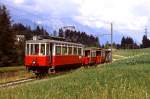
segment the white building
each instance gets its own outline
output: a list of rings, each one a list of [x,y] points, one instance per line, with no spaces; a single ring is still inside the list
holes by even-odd
[[[68,30],[75,31],[75,26],[65,26],[62,28],[63,30],[64,31]]]
[[[23,41],[25,40],[25,36],[23,35],[16,35],[16,39],[18,42]]]

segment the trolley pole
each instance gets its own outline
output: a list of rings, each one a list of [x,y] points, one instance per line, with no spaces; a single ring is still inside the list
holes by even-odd
[[[113,46],[113,23],[111,23],[111,63],[113,59],[112,53],[113,54],[112,52]]]

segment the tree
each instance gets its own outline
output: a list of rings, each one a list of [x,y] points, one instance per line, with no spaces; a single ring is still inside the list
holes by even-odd
[[[107,49],[110,48],[110,45],[108,41],[107,41],[104,47],[105,48]]]
[[[125,40],[126,42],[124,35],[121,41],[121,48],[125,49]]]
[[[57,36],[57,31],[55,29],[53,32],[53,36]]]
[[[121,41],[121,48],[126,49],[131,49],[138,48],[134,46],[138,46],[137,45],[131,37],[126,37],[125,39],[124,35]]]
[[[143,37],[142,43],[142,47],[145,48],[146,48],[150,47],[150,41],[145,34]]]
[[[37,26],[35,30],[33,30],[33,34],[37,36],[48,36],[49,35],[47,31],[42,27],[40,29],[40,26]]]
[[[10,65],[15,62],[16,58],[16,54],[15,39],[15,34],[12,30],[11,27],[11,23],[10,19],[11,19],[7,10],[5,6],[0,6],[0,66]]]
[[[63,37],[63,29],[61,27],[59,30],[59,37]]]
[[[133,49],[134,43],[133,39],[131,37],[127,37],[125,41],[125,48],[132,49]]]
[[[39,26],[38,25],[34,31],[34,35],[41,35],[41,30]]]
[[[78,43],[81,43],[88,47],[100,47],[100,45],[98,37],[96,37],[92,35],[87,35],[87,33],[78,31],[67,30],[63,31],[60,27],[59,32],[59,37],[64,37],[65,34],[65,37],[66,41]]]
[[[24,25],[20,23],[16,23],[12,25],[12,30],[14,31],[16,35],[24,35],[26,40],[27,40],[31,39],[34,34],[34,32],[32,31],[30,26],[24,26]]]

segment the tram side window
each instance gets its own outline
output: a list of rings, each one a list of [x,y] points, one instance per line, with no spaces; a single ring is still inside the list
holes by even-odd
[[[90,51],[85,51],[85,55],[86,57],[90,57]]]
[[[50,49],[49,46],[50,48],[49,44],[47,44],[46,49],[46,55],[50,55]]]
[[[105,51],[102,51],[102,57],[105,57]]]
[[[96,54],[97,56],[101,56],[101,51],[97,51]]]
[[[38,55],[39,53],[39,44],[35,44],[34,47],[34,55]]]
[[[29,55],[29,44],[27,44],[26,49],[26,55]]]
[[[67,55],[67,47],[62,47],[62,55]]]
[[[44,55],[45,55],[45,44],[41,44],[41,53],[39,54]]]
[[[68,54],[71,55],[72,55],[72,47],[68,47]]]
[[[60,55],[61,53],[61,46],[56,46],[56,55]]]
[[[77,55],[77,48],[74,47],[74,55]]]
[[[34,55],[34,48],[32,43],[31,46],[31,55]]]
[[[82,54],[81,49],[82,48],[78,48],[78,55],[81,55]]]
[[[92,52],[91,57],[96,57],[96,52]]]

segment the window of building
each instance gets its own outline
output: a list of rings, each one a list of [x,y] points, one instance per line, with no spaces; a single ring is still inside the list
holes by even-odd
[[[56,46],[56,55],[60,55],[61,53],[61,46]]]

